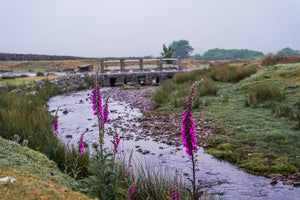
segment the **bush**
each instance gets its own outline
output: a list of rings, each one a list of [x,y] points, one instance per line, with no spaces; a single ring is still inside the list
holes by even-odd
[[[204,78],[204,80],[200,85],[198,90],[196,91],[199,92],[200,96],[215,96],[217,93],[218,89],[213,80],[209,78]]]
[[[296,63],[300,62],[300,56],[293,56],[281,55],[278,55],[274,56],[269,56],[265,57],[263,61],[262,60],[262,65],[267,66],[269,66],[279,64]]]
[[[270,102],[275,101],[282,101],[285,97],[285,96],[282,90],[277,86],[273,84],[261,83],[262,84],[257,84],[252,87],[250,93],[248,94],[249,98],[249,103],[255,105],[253,106],[257,107],[258,103],[264,103],[268,101]]]
[[[244,79],[257,72],[257,69],[254,67],[239,67],[227,65],[220,65],[212,68],[211,74],[213,79],[218,81],[228,83],[228,82],[233,83],[239,82],[239,81]]]

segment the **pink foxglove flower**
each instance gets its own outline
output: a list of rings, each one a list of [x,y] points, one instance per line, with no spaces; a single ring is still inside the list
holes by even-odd
[[[114,149],[115,155],[118,151],[118,148],[120,141],[119,137],[117,133],[116,132],[113,138],[114,139],[109,141],[114,145]]]
[[[53,131],[57,133],[55,134],[58,134],[58,118],[56,115],[55,118],[53,126]]]
[[[79,154],[83,154],[84,147],[84,143],[83,138],[84,132],[81,136],[80,141],[78,141],[79,145],[79,148],[78,152]]]
[[[95,87],[96,88],[92,90],[92,100],[94,115],[99,115],[103,120],[103,111],[102,102],[102,98],[100,90],[100,86],[99,85]]]
[[[131,198],[133,193],[134,193],[135,185],[135,183],[131,188],[129,192],[129,198]]]
[[[202,80],[194,83],[190,88],[188,96],[188,100],[184,103],[186,109],[185,109],[182,121],[182,135],[183,145],[186,149],[186,153],[190,156],[192,156],[193,151],[197,152],[198,150],[197,145],[196,147],[197,140],[195,135],[195,131],[194,122],[192,118],[192,103],[194,99],[194,93],[196,88],[202,81]]]
[[[53,125],[53,131],[57,133],[55,134],[58,134],[58,113],[59,107],[58,107],[55,114],[55,117]]]

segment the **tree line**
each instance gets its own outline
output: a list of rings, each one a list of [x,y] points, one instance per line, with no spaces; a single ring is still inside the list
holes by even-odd
[[[163,46],[163,50],[160,55],[164,58],[168,58],[177,57],[179,56],[183,58],[191,58],[197,60],[220,60],[239,59],[255,57],[269,56],[273,56],[276,55],[276,54],[272,54],[270,53],[266,55],[259,51],[255,51],[246,49],[220,49],[218,48],[210,49],[203,54],[204,55],[197,54],[191,55],[193,48],[189,43],[187,40],[181,40],[177,41],[173,41],[168,47],[164,43]],[[299,54],[299,51],[291,49],[292,48],[287,47],[277,52],[277,56],[278,55],[295,55]]]

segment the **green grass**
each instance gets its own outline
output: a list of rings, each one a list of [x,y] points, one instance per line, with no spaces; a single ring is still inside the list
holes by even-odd
[[[1,199],[89,199],[88,197],[80,193],[71,190],[78,185],[76,181],[59,170],[54,162],[49,160],[46,156],[14,142],[6,140],[0,137],[0,177],[2,178],[8,176],[16,179],[16,183],[0,182],[0,193]]]
[[[195,117],[202,117],[207,120],[214,121],[217,127],[210,127],[217,130],[216,134],[210,137],[207,143],[207,152],[220,159],[224,159],[252,173],[262,175],[267,175],[270,173],[281,173],[287,175],[293,173],[300,169],[300,133],[299,126],[300,106],[297,107],[300,97],[300,63],[290,64],[270,66],[248,78],[246,77],[237,83],[216,82],[214,83],[217,90],[217,95],[200,95],[195,94],[196,98],[195,102],[199,101],[193,111]],[[207,80],[211,78],[211,73],[209,70],[202,74],[199,72],[191,72],[184,77],[178,75],[161,87],[153,96],[154,106],[161,110],[171,112],[184,110],[182,104],[185,100],[188,93],[188,89],[192,82],[204,76]],[[259,97],[267,91],[274,96],[271,98],[266,97],[261,100]],[[248,99],[251,95],[255,97],[259,100],[256,105]],[[214,73],[217,71],[223,71],[227,69],[221,65],[221,70],[214,69]],[[255,94],[252,92],[264,90],[262,94]],[[231,80],[230,73],[224,72],[229,75],[228,80]],[[194,74],[201,74],[201,77]],[[176,100],[177,104],[172,103]]]
[[[198,110],[207,110],[203,117],[208,120],[213,120],[223,131],[212,137],[208,142],[208,147],[222,151],[222,156],[219,151],[216,154],[211,151],[207,151],[220,158],[225,159],[253,173],[268,175],[268,173],[281,173],[286,174],[294,172],[296,168],[300,168],[300,137],[299,130],[295,129],[296,125],[296,121],[290,121],[283,117],[275,116],[268,107],[260,107],[256,108],[250,107],[244,107],[244,103],[246,96],[246,92],[240,92],[237,84],[222,84],[218,85],[219,90],[218,95],[228,95],[228,104],[222,104],[222,96],[210,97],[212,104],[206,107],[202,107]],[[252,155],[263,154],[263,158],[265,163],[263,167],[259,168],[254,163],[260,159]],[[288,170],[283,167],[279,167],[281,160],[275,160],[281,156],[287,159],[283,161],[288,165]],[[224,144],[232,145],[232,149],[224,149]]]

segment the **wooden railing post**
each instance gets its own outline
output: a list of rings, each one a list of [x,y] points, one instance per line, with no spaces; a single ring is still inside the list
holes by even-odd
[[[140,71],[143,71],[143,58],[140,58],[139,61]]]
[[[159,60],[159,70],[162,71],[163,67],[163,59],[161,57]]]
[[[182,59],[179,55],[177,63],[178,67],[178,70],[182,70]]]
[[[122,58],[120,60],[120,68],[121,72],[123,72],[125,67],[125,63],[124,60],[126,59]]]
[[[104,65],[106,70],[107,68],[108,70],[108,63],[107,62],[103,62],[106,63]],[[107,61],[107,59],[104,59],[104,61]]]
[[[104,58],[100,59],[101,71],[101,73],[104,73],[104,59],[102,59]]]

